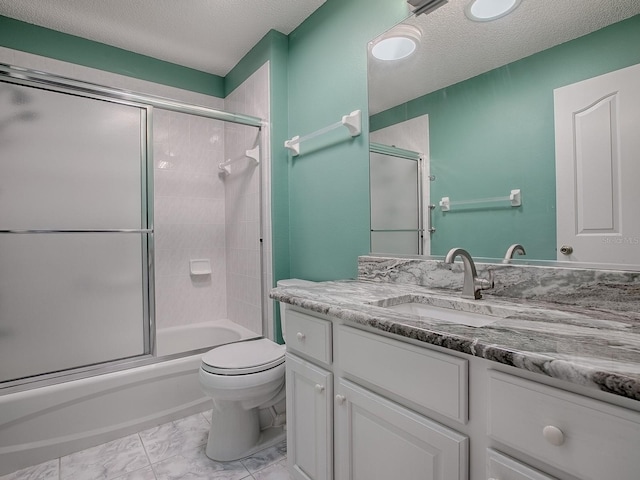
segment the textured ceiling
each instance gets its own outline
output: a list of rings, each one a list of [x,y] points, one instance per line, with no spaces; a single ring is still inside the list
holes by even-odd
[[[0,0],[0,14],[9,17],[174,63],[222,76],[226,75],[247,52],[272,28],[287,35],[323,4],[325,0],[93,0]]]
[[[389,62],[382,62],[369,58],[369,111],[373,114],[509,63],[592,32],[611,24],[640,13],[640,0],[522,0],[520,5],[512,14],[491,22],[472,22],[465,17],[464,9],[469,0],[450,0],[447,4],[430,14],[411,18],[406,22],[420,28],[422,35],[419,51],[406,59]]]

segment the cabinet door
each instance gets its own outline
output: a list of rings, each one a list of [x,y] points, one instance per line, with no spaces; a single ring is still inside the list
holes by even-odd
[[[468,438],[418,414],[341,378],[336,386],[335,429],[336,480],[375,480],[400,479],[423,480],[466,480],[468,476]]]
[[[333,430],[332,423],[333,375],[329,372],[297,357],[287,353],[286,358],[287,443],[287,452],[289,472],[295,480],[331,480],[333,476]]]

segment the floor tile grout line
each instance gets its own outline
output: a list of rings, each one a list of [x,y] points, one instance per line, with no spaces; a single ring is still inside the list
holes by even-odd
[[[156,473],[150,458],[146,447],[139,432],[137,432],[137,435],[139,439],[146,457],[149,463],[149,465],[148,465],[151,469],[154,479],[158,480],[157,479]]]

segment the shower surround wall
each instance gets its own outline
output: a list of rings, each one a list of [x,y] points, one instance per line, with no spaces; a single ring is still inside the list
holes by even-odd
[[[153,135],[155,192],[154,196],[156,280],[156,326],[158,330],[225,318],[227,314],[225,246],[225,184],[218,175],[217,165],[224,160],[224,122],[201,117],[155,109]],[[210,259],[212,273],[208,275],[190,275],[190,259]]]
[[[257,128],[237,125],[190,115],[170,112],[156,108],[153,112],[154,122],[153,134],[155,245],[155,263],[156,329],[162,329],[228,318],[258,333],[272,335],[273,311],[265,308],[264,316],[268,327],[263,333],[260,293],[260,229],[258,195],[263,194],[263,212],[262,233],[264,293],[271,288],[271,268],[269,128],[267,124],[261,133],[262,187],[258,167],[244,160],[232,165],[232,173],[225,178],[218,174],[218,164],[228,158],[233,158],[253,146],[258,136]],[[0,46],[0,62],[30,68],[93,83],[174,99],[182,102],[256,116],[265,119],[269,119],[269,64],[265,64],[228,96],[226,100],[77,65],[6,48]],[[210,258],[212,275],[190,276],[189,259]]]
[[[260,194],[270,189],[261,184],[260,166],[246,157],[230,165],[231,174],[222,174],[217,165],[226,160],[243,156],[247,150],[259,145],[263,171],[269,172],[268,127],[260,135],[257,128],[155,109],[154,116],[154,150],[156,253],[156,322],[159,329],[227,318],[257,333],[263,333],[261,290],[261,249]],[[265,119],[269,118],[269,67],[266,63],[227,97],[217,108],[232,112],[250,115]],[[190,275],[189,259],[210,259],[212,275]],[[271,287],[270,248],[265,253],[265,290]],[[270,196],[264,195],[264,214],[270,214]],[[266,220],[264,232],[270,231],[270,220]],[[267,174],[262,176],[263,183],[270,183]]]
[[[227,158],[237,158],[260,142],[262,172],[252,159],[244,159],[231,165],[231,174],[225,177],[226,236],[227,288],[227,313],[229,319],[251,330],[273,338],[273,310],[265,307],[272,302],[262,302],[272,285],[271,264],[271,232],[270,165],[269,126],[267,122],[259,136],[256,128],[232,124],[225,124],[225,149]],[[267,62],[225,98],[225,111],[249,115],[264,119],[270,119],[269,88],[269,63]],[[260,198],[262,194],[262,233],[260,217]],[[261,292],[261,269],[263,277],[263,289]],[[262,318],[266,324],[263,332]]]
[[[257,333],[263,333],[261,290],[261,247],[260,196],[264,191],[264,214],[270,214],[269,175],[262,175],[263,185],[261,189],[260,166],[250,159],[243,159],[230,165],[231,174],[222,174],[217,167],[220,162],[242,156],[248,150],[259,144],[263,171],[269,172],[268,127],[260,135],[257,128],[157,110],[154,123],[156,247],[156,315],[158,329],[227,318]],[[219,109],[269,119],[269,103],[268,64],[265,64],[227,97]],[[189,275],[189,259],[211,259],[212,275]],[[270,248],[264,252],[265,290],[271,287]],[[265,232],[270,231],[269,215],[264,223]]]

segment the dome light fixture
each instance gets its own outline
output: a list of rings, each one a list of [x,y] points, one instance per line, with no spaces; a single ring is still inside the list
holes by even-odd
[[[483,22],[491,21],[505,16],[515,10],[521,2],[521,0],[472,0],[465,9],[466,16],[472,21]]]
[[[402,59],[411,55],[416,49],[420,40],[421,34],[419,29],[413,26],[407,25],[398,25],[383,35],[378,39],[372,42],[371,53],[376,59],[386,61],[392,61]]]

